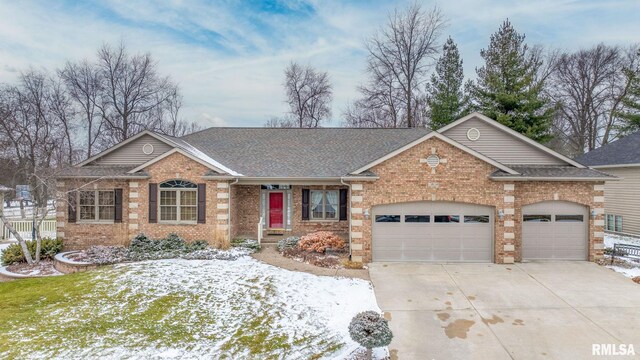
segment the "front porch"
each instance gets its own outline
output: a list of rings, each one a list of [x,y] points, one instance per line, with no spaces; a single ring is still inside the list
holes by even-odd
[[[231,238],[245,237],[256,238],[261,234],[263,242],[276,242],[283,238],[291,236],[300,236],[317,231],[329,231],[337,233],[348,242],[349,238],[349,187],[340,183],[312,184],[259,184],[236,184],[231,186]]]

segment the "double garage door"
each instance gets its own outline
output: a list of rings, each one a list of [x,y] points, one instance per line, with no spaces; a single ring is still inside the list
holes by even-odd
[[[529,259],[586,260],[588,252],[588,210],[585,206],[574,203],[559,201],[548,201],[525,206],[522,210],[522,253],[523,259]]]
[[[493,207],[469,204],[445,202],[411,202],[376,206],[372,209],[373,225],[372,248],[374,261],[451,261],[492,262],[494,211]]]

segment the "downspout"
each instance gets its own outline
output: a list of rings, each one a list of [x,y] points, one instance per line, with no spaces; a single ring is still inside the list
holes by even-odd
[[[348,201],[348,208],[349,232],[348,236],[349,240],[349,259],[351,262],[352,252],[351,248],[352,238],[352,221],[351,216],[352,218],[351,207],[351,184],[349,183],[345,183],[342,177],[340,179],[341,184],[342,184],[349,187],[347,203]]]
[[[228,202],[228,240],[230,244],[231,242],[232,227],[231,222],[231,198],[232,198],[231,194],[232,194],[231,190],[231,186],[237,184],[239,180],[237,177],[234,182],[230,182],[229,185],[228,191],[229,195]]]

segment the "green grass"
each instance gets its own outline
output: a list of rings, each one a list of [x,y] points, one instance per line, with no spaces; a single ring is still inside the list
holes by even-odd
[[[218,303],[214,294],[174,290],[168,293],[141,292],[134,285],[126,282],[132,276],[150,276],[142,271],[137,274],[126,267],[108,267],[94,271],[54,277],[30,279],[0,283],[0,358],[40,357],[45,358],[79,356],[83,348],[100,354],[113,348],[123,348],[135,354],[137,350],[152,347],[169,347],[192,351],[217,344],[220,358],[255,357],[263,359],[280,358],[284,354],[296,354],[302,351],[308,354],[321,354],[337,350],[343,345],[341,341],[312,334],[291,335],[283,334],[275,324],[287,309],[285,304],[272,303],[272,307],[258,305],[270,303],[276,289],[268,280],[255,278],[245,279],[245,291],[233,293],[226,303]],[[234,314],[234,319],[219,315],[230,312]],[[228,329],[228,333],[220,332],[220,328]]]

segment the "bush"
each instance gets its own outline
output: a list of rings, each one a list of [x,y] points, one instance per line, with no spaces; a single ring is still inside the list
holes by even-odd
[[[281,252],[287,249],[294,248],[297,246],[300,240],[300,237],[293,236],[280,240],[277,244],[277,249],[280,253]]]
[[[207,241],[205,240],[196,240],[189,244],[187,244],[187,251],[190,252],[205,250],[209,245]]]
[[[312,251],[320,253],[324,253],[327,248],[339,249],[343,249],[345,246],[345,241],[341,237],[334,233],[326,231],[319,231],[301,237],[298,246],[301,250]]]
[[[249,239],[233,239],[231,242],[231,246],[236,247],[245,248],[254,251],[259,251],[261,247],[257,240]]]
[[[371,348],[388,346],[393,338],[393,335],[389,327],[387,320],[383,318],[380,314],[374,311],[366,311],[358,314],[353,318],[349,325],[349,333],[351,338],[362,346],[366,348],[369,359],[371,358]]]
[[[158,240],[159,244],[158,243],[159,250],[164,251],[173,251],[171,250],[178,251],[185,250],[187,246],[186,241],[174,233],[170,233],[166,238]]]
[[[148,238],[145,234],[141,233],[132,239],[131,243],[129,247],[130,250],[136,252],[143,252],[158,251],[157,242],[152,239]]]
[[[41,247],[40,252],[41,260],[47,259],[51,259],[62,250],[63,246],[62,239],[43,238],[41,242]],[[1,260],[4,266],[27,261],[26,260],[19,244],[11,244],[3,251]],[[27,247],[32,257],[35,259],[36,241],[30,240],[31,241],[26,241]]]

